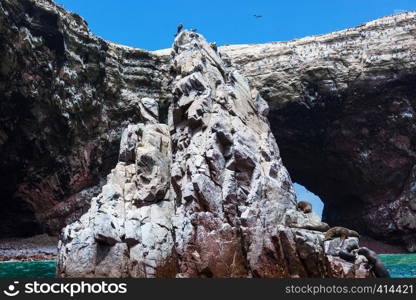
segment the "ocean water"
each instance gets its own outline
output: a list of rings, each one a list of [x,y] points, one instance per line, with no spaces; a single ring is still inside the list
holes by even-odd
[[[51,278],[55,277],[56,261],[36,261],[32,262],[0,262],[0,278]],[[389,271],[392,277],[399,278],[416,278],[416,254],[381,254],[379,256]]]
[[[55,278],[56,261],[25,261],[23,262],[0,262],[0,278]]]
[[[398,278],[416,278],[416,254],[380,254],[379,256],[390,273],[391,277]]]

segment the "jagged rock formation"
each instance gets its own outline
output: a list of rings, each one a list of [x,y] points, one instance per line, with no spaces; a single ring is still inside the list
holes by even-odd
[[[3,206],[8,208],[0,210],[0,236],[31,235],[38,232],[58,233],[62,227],[75,220],[88,209],[90,199],[99,193],[101,186],[100,181],[116,163],[121,132],[128,124],[141,122],[151,114],[152,108],[146,108],[149,97],[162,104],[170,98],[166,77],[168,64],[162,58],[141,50],[126,47],[107,42],[92,35],[88,29],[86,22],[77,15],[70,13],[48,0],[5,0],[0,2],[0,96],[0,192]]]
[[[174,202],[170,200],[169,186],[170,176],[170,136],[166,125],[159,124],[131,125],[124,131],[121,145],[119,162],[109,175],[101,193],[92,200],[91,208],[79,220],[68,226],[62,232],[59,245],[59,255],[57,275],[61,277],[174,277],[176,273],[176,265],[172,221],[174,213]]]
[[[373,274],[364,267],[365,260],[361,258],[357,263],[349,263],[325,252],[322,232],[311,230],[322,225],[315,214],[305,214],[296,210],[295,196],[289,175],[282,163],[277,146],[266,118],[268,106],[255,90],[251,90],[246,80],[232,69],[226,67],[216,50],[209,45],[201,35],[184,30],[174,41],[171,73],[173,77],[173,101],[169,113],[170,138],[166,125],[157,124],[143,125],[131,125],[125,130],[121,141],[119,162],[110,175],[100,195],[92,200],[92,206],[81,219],[63,229],[59,249],[58,276],[65,277],[251,277],[367,277]]]
[[[90,33],[84,20],[75,14],[67,12],[50,0],[2,0],[0,5],[0,190],[3,208],[0,213],[0,236],[27,235],[46,231],[56,233],[67,224],[72,223],[61,235],[59,276],[120,276],[151,277],[228,276],[239,277],[303,276],[366,277],[372,273],[363,268],[363,257],[351,264],[325,251],[339,247],[340,242],[324,247],[322,240],[325,224],[314,214],[303,214],[297,211],[291,181],[281,159],[294,179],[322,197],[326,204],[324,216],[330,224],[346,226],[378,238],[407,244],[409,250],[415,251],[415,129],[414,121],[415,13],[384,18],[350,30],[284,43],[245,46],[209,47],[200,35],[184,32],[175,42],[172,57],[171,50],[152,53],[103,41]],[[163,147],[148,135],[151,131],[163,142]],[[276,136],[281,150],[281,155],[271,132]],[[166,108],[172,103],[169,122]],[[169,130],[159,122],[169,123]],[[104,176],[113,168],[106,182]]]
[[[416,128],[415,121],[416,99],[416,12],[411,12],[379,19],[355,28],[329,34],[287,42],[258,45],[238,45],[221,47],[220,51],[250,82],[270,105],[269,121],[282,153],[283,160],[293,179],[320,196],[325,204],[323,219],[332,225],[342,225],[393,244],[405,244],[409,251],[416,251]]]
[[[176,77],[173,84],[174,97],[169,124],[172,132],[172,184],[175,192],[176,212],[175,233],[181,276],[192,277],[204,275],[210,277],[245,277],[249,275],[265,276],[282,275],[282,266],[276,265],[277,254],[272,240],[272,236],[283,219],[285,211],[295,205],[293,188],[288,174],[281,161],[278,149],[265,118],[268,107],[264,101],[255,91],[251,91],[247,81],[237,73],[225,68],[218,54],[198,34],[184,32],[176,40],[173,47],[175,52],[173,67]],[[274,255],[267,255],[267,250],[271,251]]]

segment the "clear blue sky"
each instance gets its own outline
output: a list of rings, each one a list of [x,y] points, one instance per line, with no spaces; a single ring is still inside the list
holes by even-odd
[[[216,41],[218,45],[244,43],[261,43],[273,41],[281,41],[339,30],[358,25],[370,20],[395,13],[404,10],[416,10],[416,0],[259,0],[241,0],[237,1],[223,0],[164,0],[56,0],[66,8],[81,15],[90,24],[91,31],[105,39],[130,46],[151,50],[161,49],[170,47],[178,24],[183,23],[186,28],[195,28],[210,41]],[[254,14],[264,16],[259,19],[255,19]]]
[[[322,216],[323,207],[323,203],[319,197],[308,190],[303,186],[296,183],[295,182],[294,186],[296,193],[298,202],[299,201],[307,201],[311,203],[312,205],[313,211],[317,213],[320,216]]]
[[[241,0],[237,1],[223,0],[168,0],[116,0],[55,0],[68,10],[78,13],[88,22],[93,33],[107,40],[134,47],[150,50],[169,48],[173,41],[173,36],[179,23],[183,23],[186,29],[196,28],[210,41],[222,45],[226,44],[259,43],[290,40],[310,35],[321,34],[356,26],[371,20],[403,11],[416,10],[416,0],[261,0]],[[321,215],[323,206],[318,196],[311,193],[302,186],[295,184],[298,200],[310,201],[313,205],[314,211]],[[258,19],[252,15],[260,15],[263,17]]]

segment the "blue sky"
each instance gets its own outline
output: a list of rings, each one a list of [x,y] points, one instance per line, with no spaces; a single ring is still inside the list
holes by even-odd
[[[399,11],[416,10],[416,0],[284,0],[242,0],[236,1],[214,0],[172,0],[168,1],[148,0],[56,0],[66,8],[79,14],[86,19],[94,33],[105,39],[126,45],[151,50],[156,50],[170,47],[178,24],[183,23],[186,28],[195,28],[210,41],[216,41],[219,45],[243,43],[261,43],[273,41],[283,41],[315,34],[320,34],[355,26],[376,18],[392,14]],[[254,14],[264,16],[259,19],[255,19]]]
[[[317,213],[320,216],[322,216],[323,204],[319,197],[306,189],[305,187],[299,184],[295,183],[294,186],[297,195],[298,201],[307,201],[311,203],[313,208],[313,211]]]
[[[310,35],[321,34],[356,26],[371,20],[403,11],[416,10],[416,0],[285,0],[241,0],[237,1],[211,0],[200,1],[180,0],[161,1],[153,0],[56,0],[67,9],[77,13],[86,19],[93,33],[107,40],[134,47],[150,50],[169,48],[173,41],[173,36],[179,23],[183,23],[186,29],[196,28],[210,41],[215,41],[219,45],[229,44],[258,43],[289,40]],[[294,184],[299,200],[307,200],[313,204],[314,211],[321,215],[323,206],[319,198],[300,185]],[[253,15],[262,15],[257,19]]]

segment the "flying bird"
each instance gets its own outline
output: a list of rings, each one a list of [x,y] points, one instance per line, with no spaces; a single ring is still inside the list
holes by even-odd
[[[253,15],[256,19],[262,18],[262,15],[255,15],[257,14]]]

